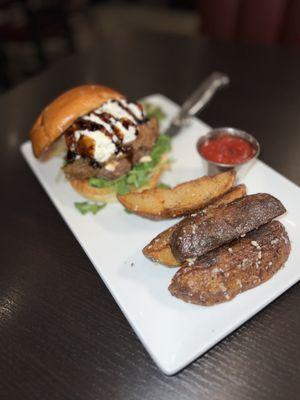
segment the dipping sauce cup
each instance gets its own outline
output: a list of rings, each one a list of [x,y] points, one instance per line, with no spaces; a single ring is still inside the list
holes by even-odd
[[[241,181],[247,173],[257,157],[258,157],[260,150],[260,146],[257,140],[253,136],[246,132],[233,128],[225,127],[211,130],[205,135],[200,138],[197,143],[197,149],[204,163],[207,175],[212,175],[232,169],[236,170],[237,177],[237,181]]]

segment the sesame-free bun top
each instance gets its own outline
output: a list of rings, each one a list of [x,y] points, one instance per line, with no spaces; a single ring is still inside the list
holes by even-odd
[[[34,155],[39,157],[50,147],[52,143],[62,135],[65,130],[71,126],[76,119],[101,106],[102,104],[111,99],[117,99],[125,96],[116,91],[107,87],[98,85],[83,85],[72,89],[64,93],[58,97],[47,106],[44,109],[38,117],[30,132],[30,137],[32,144]]]

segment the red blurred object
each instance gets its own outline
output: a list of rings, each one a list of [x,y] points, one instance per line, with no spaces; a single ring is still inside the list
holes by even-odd
[[[256,150],[251,143],[244,139],[233,135],[225,134],[220,135],[219,137],[209,139],[200,145],[198,148],[199,153],[207,160],[217,163],[232,165],[240,164],[251,159],[255,156]]]
[[[208,36],[223,38],[233,40],[240,40],[249,42],[265,44],[282,43],[300,45],[300,0],[198,0],[198,8],[201,20],[201,31]]]

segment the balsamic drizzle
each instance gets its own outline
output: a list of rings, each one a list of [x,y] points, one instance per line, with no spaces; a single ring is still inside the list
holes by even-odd
[[[130,119],[124,118],[116,119],[114,116],[107,112],[101,112],[94,110],[85,115],[88,116],[95,115],[105,123],[111,127],[111,131],[107,130],[104,126],[96,122],[84,119],[84,116],[79,117],[65,132],[65,136],[67,144],[70,150],[67,152],[66,161],[70,163],[75,161],[77,154],[73,149],[76,149],[76,141],[74,137],[75,131],[79,130],[100,131],[108,137],[112,139],[116,147],[115,154],[126,153],[131,157],[132,149],[131,144],[123,144],[123,140],[124,136],[121,130],[116,126],[115,121],[119,121],[123,126],[124,128],[128,130],[130,126],[136,127],[136,133],[138,136],[138,131],[137,126],[146,122],[148,118],[144,116],[142,107],[139,103],[134,103],[142,112],[142,118],[138,119],[131,110],[118,100],[111,100],[111,102],[117,103],[119,107],[131,115],[135,122],[131,121]],[[100,166],[106,163],[101,164],[91,157],[81,155],[82,158],[88,159],[91,166],[95,168],[102,167]],[[114,141],[113,136],[117,137],[119,139]]]

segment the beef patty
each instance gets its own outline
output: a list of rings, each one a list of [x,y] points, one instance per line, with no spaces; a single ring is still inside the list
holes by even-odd
[[[137,164],[144,155],[149,155],[158,137],[159,133],[158,124],[156,119],[152,118],[139,125],[137,138],[132,143],[128,144],[125,152],[116,156],[112,156],[108,161],[103,164],[99,164],[93,161],[89,158],[82,158],[82,157],[68,161],[66,165],[63,168],[66,178],[70,180],[74,179],[79,180],[85,180],[93,177],[111,179],[116,179],[124,175],[129,172],[133,165]]]

